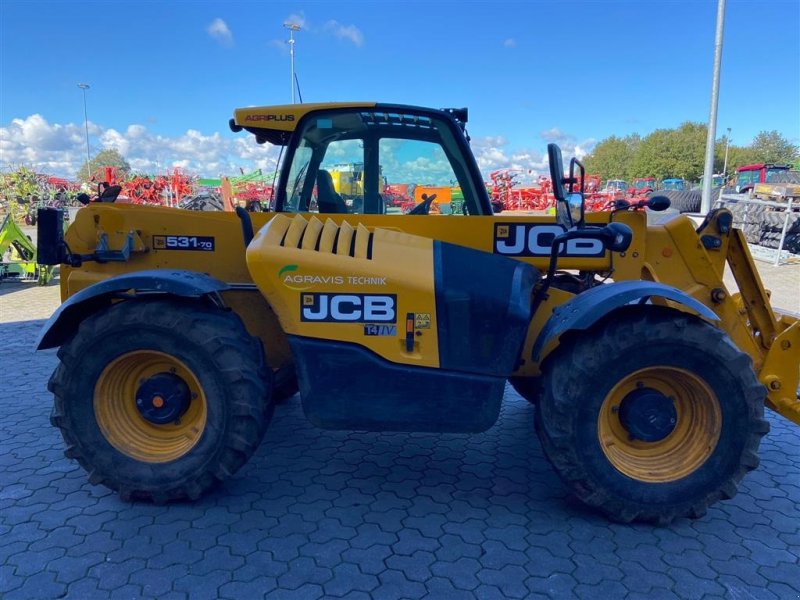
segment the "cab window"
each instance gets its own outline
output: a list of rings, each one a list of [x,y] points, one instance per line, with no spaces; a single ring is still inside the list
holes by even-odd
[[[348,111],[337,110],[315,113],[305,119],[294,151],[290,148],[291,163],[283,188],[278,191],[279,209],[291,212],[317,212],[322,213],[450,215],[483,214],[481,203],[469,166],[465,159],[451,122],[435,115],[358,110]]]

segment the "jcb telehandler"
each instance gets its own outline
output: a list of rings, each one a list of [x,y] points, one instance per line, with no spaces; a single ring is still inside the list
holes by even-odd
[[[617,520],[666,522],[681,516],[698,517],[715,501],[733,496],[741,478],[758,464],[757,448],[768,428],[763,405],[800,424],[800,404],[797,399],[800,323],[772,311],[742,235],[725,209],[713,211],[698,229],[683,215],[649,228],[641,210],[583,214],[583,167],[573,158],[566,177],[558,147],[548,149],[557,202],[557,216],[494,215],[466,134],[466,109],[437,110],[388,104],[350,103],[236,109],[231,128],[284,148],[274,213],[213,213],[108,203],[85,206],[63,239],[55,210],[40,216],[40,261],[61,265],[62,304],[40,333],[39,349],[58,347],[60,362],[48,385],[56,398],[51,420],[64,436],[67,456],[79,460],[94,484],[102,483],[127,498],[160,501],[198,497],[241,467],[256,450],[270,419],[275,399],[298,391],[306,415],[316,426],[337,429],[451,432],[481,432],[496,421],[507,380],[536,407],[536,430],[548,458],[575,496]],[[428,214],[434,196],[427,196],[407,215],[391,212],[379,191],[381,184],[459,185],[464,207]],[[344,162],[364,163],[363,197],[347,205],[331,184],[330,166]],[[727,262],[741,293],[728,290],[722,280]]]

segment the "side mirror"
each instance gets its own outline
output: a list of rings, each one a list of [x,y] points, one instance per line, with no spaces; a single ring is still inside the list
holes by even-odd
[[[584,198],[582,194],[577,192],[567,193],[565,200],[557,202],[556,214],[557,218],[557,223],[568,230],[574,227],[579,227],[583,224],[584,218]]]
[[[564,171],[563,162],[561,150],[557,144],[551,143],[547,145],[549,166],[554,195],[557,201],[561,202],[565,200]]]
[[[569,177],[564,177],[563,159],[559,146],[551,143],[548,147],[548,156],[554,196],[556,197],[556,211],[557,223],[567,229],[582,226],[584,221],[584,199],[583,195],[585,182],[585,170],[582,164],[575,158],[570,159]]]
[[[567,198],[567,203],[571,219],[573,224],[580,227],[583,223],[585,206],[583,193],[570,193]]]

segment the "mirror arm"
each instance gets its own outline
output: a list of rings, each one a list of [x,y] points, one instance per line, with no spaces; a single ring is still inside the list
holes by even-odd
[[[531,311],[531,315],[535,314],[539,307],[546,297],[556,271],[558,255],[561,249],[562,244],[571,239],[577,237],[581,237],[579,234],[580,230],[572,230],[562,233],[554,238],[551,246],[548,270],[546,275],[537,288],[532,299]]]

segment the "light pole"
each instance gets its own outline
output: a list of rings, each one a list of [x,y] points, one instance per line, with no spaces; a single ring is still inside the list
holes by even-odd
[[[85,83],[79,83],[78,86],[83,92],[83,100],[85,123],[86,144],[87,166],[87,181],[91,176],[91,172],[90,149],[89,142],[88,117],[86,99],[86,90],[91,87]]]
[[[727,129],[726,142],[725,155],[724,159],[723,176],[725,177],[725,181],[722,185],[727,185],[727,172],[728,154],[730,139],[731,129],[729,126]]]
[[[718,0],[716,28],[714,61],[709,119],[706,146],[704,175],[701,202],[701,213],[706,214],[711,210],[711,195],[714,157],[718,100],[723,40],[725,10],[726,0]]]
[[[295,31],[301,30],[301,25],[288,21],[282,25],[290,31],[290,39],[287,43],[289,44],[290,48],[291,72],[291,90],[292,104],[295,104],[295,71],[294,60],[295,56],[294,49],[295,41],[293,36]]]

